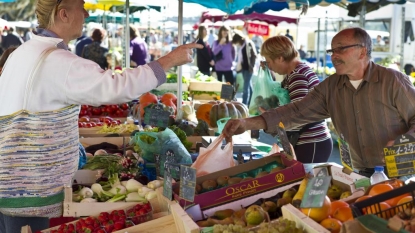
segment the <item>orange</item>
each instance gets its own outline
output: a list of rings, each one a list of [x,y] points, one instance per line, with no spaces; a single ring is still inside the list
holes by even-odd
[[[410,207],[410,203],[407,202],[411,202],[413,201],[413,197],[411,196],[406,196],[402,198],[397,202],[396,206],[402,205],[402,206],[397,208],[399,208],[399,211],[402,211],[409,207]],[[404,204],[407,203],[409,204],[403,205]]]
[[[388,180],[381,183],[389,184],[395,189],[403,186],[404,184],[405,183],[401,180],[397,179],[391,179],[393,180]]]
[[[406,193],[404,194],[403,194],[399,196],[395,197],[385,201],[388,204],[392,207],[396,206],[399,201],[403,198],[409,195],[410,195],[410,193]]]
[[[369,194],[371,196],[375,196],[380,194],[383,193],[393,190],[393,187],[389,184],[377,184],[375,185],[370,189]]]
[[[367,195],[363,195],[365,196],[362,196],[357,199],[356,199],[355,203],[361,201],[365,200],[372,197],[373,196]]]
[[[364,209],[365,214],[377,214],[377,216],[382,218],[384,219],[388,219],[394,216],[394,211],[392,210],[390,205],[385,202],[381,202],[379,203],[380,209],[379,209],[378,205],[373,205]],[[378,212],[383,211],[385,212],[380,213]]]
[[[331,218],[326,218],[328,219],[325,219],[319,224],[323,226],[323,227],[327,229],[332,233],[339,233],[341,229],[342,225],[342,221],[341,223],[339,220]]]
[[[320,222],[325,219],[330,215],[331,209],[331,204],[330,199],[326,196],[323,203],[323,206],[318,208],[301,208],[301,210],[304,214],[312,219],[317,222]]]
[[[330,215],[333,216],[334,216],[335,211],[339,208],[342,207],[349,207],[349,204],[343,201],[339,200],[335,201],[334,200],[331,204],[331,211]]]
[[[340,207],[334,212],[333,217],[334,218],[342,222],[346,222],[346,221],[354,219],[353,218],[353,216],[352,211],[350,207]]]

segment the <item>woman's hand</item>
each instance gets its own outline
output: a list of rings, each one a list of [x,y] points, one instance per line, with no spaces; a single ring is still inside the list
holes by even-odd
[[[224,45],[226,42],[226,38],[221,38],[220,42],[219,43],[219,44]]]
[[[216,65],[215,64],[214,60],[212,60],[208,63],[212,66]]]

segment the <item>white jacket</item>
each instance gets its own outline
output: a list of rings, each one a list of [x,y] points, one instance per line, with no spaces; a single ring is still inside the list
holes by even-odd
[[[26,110],[33,112],[57,110],[72,104],[80,105],[83,104],[97,106],[107,104],[116,104],[130,101],[138,97],[142,94],[155,88],[165,82],[166,79],[165,74],[158,62],[154,62],[137,68],[125,70],[122,74],[117,73],[113,75],[111,70],[104,71],[95,62],[81,58],[70,52],[62,49],[58,49],[49,54],[39,69],[38,74],[34,79],[31,93]],[[48,37],[34,36],[31,40],[23,44],[11,54],[6,63],[0,79],[0,116],[9,115],[18,111],[22,110],[25,91],[27,81],[42,52],[48,48],[55,46],[63,40],[61,39]]]

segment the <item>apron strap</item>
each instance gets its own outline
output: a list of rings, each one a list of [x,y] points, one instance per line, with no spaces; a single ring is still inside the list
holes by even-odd
[[[27,80],[25,92],[23,104],[23,110],[27,110],[27,104],[28,98],[30,95],[32,91],[32,88],[33,80],[39,69],[39,68],[48,55],[53,52],[53,51],[59,49],[56,47],[51,47],[43,51],[35,67],[32,70],[29,79]]]

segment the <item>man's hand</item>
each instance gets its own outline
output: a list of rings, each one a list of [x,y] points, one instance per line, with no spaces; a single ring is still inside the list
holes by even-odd
[[[245,127],[246,124],[244,122],[246,121],[243,119],[230,119],[227,123],[222,131],[222,134],[224,134],[226,141],[229,142],[232,140],[232,136],[236,134],[240,134],[244,133],[247,129]]]
[[[195,43],[189,43],[191,44],[187,44],[179,46],[175,49],[166,55],[157,60],[165,71],[167,72],[171,68],[175,66],[179,66],[188,63],[193,62],[193,49],[197,48],[198,49],[202,49],[203,45]]]

